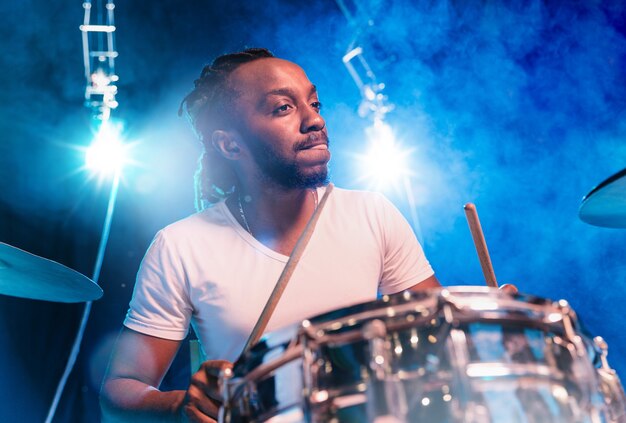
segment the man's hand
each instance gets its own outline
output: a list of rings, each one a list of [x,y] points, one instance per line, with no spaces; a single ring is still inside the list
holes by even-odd
[[[219,410],[222,403],[222,397],[218,381],[220,375],[224,369],[232,368],[232,363],[224,360],[210,360],[204,362],[196,373],[192,376],[190,384],[185,396],[185,402],[182,409],[184,420],[191,422],[212,423],[216,421]]]
[[[517,294],[518,292],[518,290],[516,286],[512,284],[503,284],[505,285],[501,285],[499,288],[502,292],[510,294]]]

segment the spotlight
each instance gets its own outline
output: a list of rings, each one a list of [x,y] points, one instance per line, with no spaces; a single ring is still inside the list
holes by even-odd
[[[121,170],[124,164],[127,160],[126,156],[127,146],[122,143],[121,136],[121,128],[119,124],[115,124],[109,121],[103,121],[92,143],[87,149],[85,153],[85,165],[87,169],[96,174],[103,176],[112,175]]]
[[[407,158],[410,154],[412,150],[406,149],[402,149],[395,138],[392,128],[387,123],[377,118],[372,125],[365,130],[368,145],[368,149],[365,154],[357,157],[360,167],[361,179],[367,180],[372,188],[379,190],[392,186],[397,188],[404,178],[411,173],[407,166]]]

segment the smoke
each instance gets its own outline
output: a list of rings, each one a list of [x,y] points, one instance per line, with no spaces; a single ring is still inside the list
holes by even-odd
[[[515,282],[521,291],[552,298],[567,298],[594,334],[602,334],[612,342],[614,365],[623,366],[617,359],[624,351],[618,332],[607,323],[619,318],[616,305],[626,298],[621,282],[624,278],[623,231],[598,228],[583,224],[576,214],[582,198],[592,187],[625,166],[626,44],[624,26],[625,6],[607,2],[485,2],[479,6],[451,0],[446,2],[391,2],[371,18],[374,23],[358,39],[379,80],[386,82],[386,93],[397,109],[387,117],[406,144],[414,147],[414,188],[427,253],[444,284],[484,284],[462,210],[463,202],[476,202],[496,272],[501,282]],[[340,135],[353,141],[345,148],[357,151],[362,140],[351,127]],[[401,196],[394,201],[406,212]],[[335,168],[350,165],[335,162]]]

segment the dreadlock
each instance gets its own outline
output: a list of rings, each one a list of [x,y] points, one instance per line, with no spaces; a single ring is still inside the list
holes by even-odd
[[[235,69],[241,65],[258,59],[274,57],[269,50],[262,48],[250,48],[243,51],[219,56],[211,64],[204,67],[199,78],[194,81],[195,88],[182,100],[179,110],[179,116],[185,113],[203,146],[203,151],[198,161],[198,166],[194,180],[196,209],[200,211],[222,200],[232,193],[236,184],[236,177],[228,160],[224,158],[213,148],[211,138],[214,131],[220,129],[228,128],[232,125],[231,108],[236,92],[228,83],[228,77]]]

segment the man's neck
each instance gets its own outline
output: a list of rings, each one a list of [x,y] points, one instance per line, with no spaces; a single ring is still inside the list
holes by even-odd
[[[229,199],[227,203],[231,212],[249,233],[262,243],[273,250],[285,255],[290,255],[294,246],[315,209],[317,202],[317,193],[315,189],[286,189],[273,187],[269,188],[243,190],[239,193],[235,192]]]

